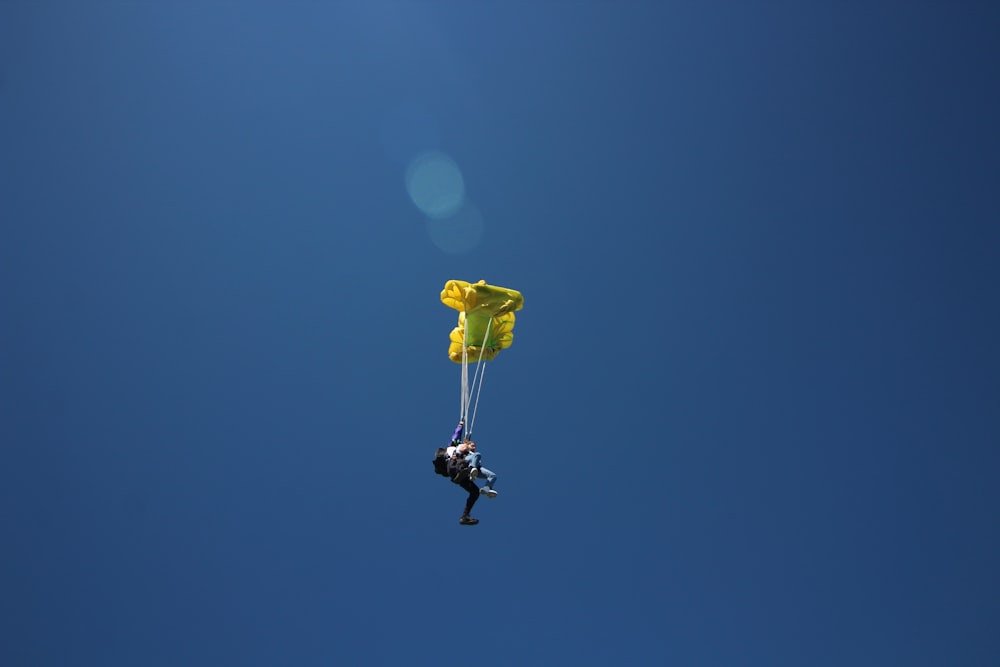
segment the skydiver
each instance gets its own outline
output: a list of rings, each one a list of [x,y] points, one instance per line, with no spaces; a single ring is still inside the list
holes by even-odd
[[[495,473],[481,465],[482,454],[476,451],[476,442],[466,439],[461,444],[456,447],[456,456],[462,456],[464,453],[464,460],[469,466],[469,477],[474,480],[478,477],[485,477],[485,485],[479,490],[480,494],[485,495],[489,498],[495,498],[498,494],[493,488],[495,482],[497,477]]]
[[[463,438],[464,422],[460,420],[452,436],[450,445],[445,452],[449,458],[463,458],[470,468],[470,477],[474,480],[478,477],[485,477],[485,483],[479,493],[490,498],[495,498],[498,494],[493,487],[497,477],[493,471],[481,466],[482,454],[476,451],[476,442]]]
[[[464,421],[460,421],[457,426],[452,436],[450,444],[446,449],[448,475],[452,482],[462,487],[468,494],[464,510],[459,520],[460,525],[476,525],[480,521],[470,516],[472,508],[480,496],[479,488],[471,477],[469,465],[464,456],[458,455],[458,449],[463,443]]]
[[[459,522],[463,525],[476,525],[479,520],[470,516],[471,510],[481,494],[494,499],[498,494],[493,488],[496,478],[495,473],[481,466],[481,454],[476,451],[476,442],[467,439],[463,439],[464,421],[460,421],[452,435],[450,446],[445,450],[448,457],[448,469],[451,480],[468,492],[465,508]],[[485,478],[485,484],[482,488],[478,487],[474,480],[481,476]]]

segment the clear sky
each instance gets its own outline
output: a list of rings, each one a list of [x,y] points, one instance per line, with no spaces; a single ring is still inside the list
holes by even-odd
[[[0,665],[109,667],[390,665],[775,667],[994,666],[1000,663],[1000,527],[997,485],[1000,435],[1000,245],[1000,10],[991,2],[659,2],[103,1],[0,0]],[[523,292],[514,345],[488,366],[474,430],[500,495],[477,505],[478,527],[458,526],[464,492],[432,472],[431,458],[459,418],[460,369],[445,356],[456,314],[438,300],[446,279],[481,280]]]

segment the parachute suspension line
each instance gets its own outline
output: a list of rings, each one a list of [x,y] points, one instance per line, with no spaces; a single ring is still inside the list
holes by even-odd
[[[469,435],[471,440],[472,423],[474,423],[479,401],[479,395],[481,391],[483,380],[485,373],[485,364],[482,368],[482,371],[479,376],[479,383],[476,389],[476,396],[475,403],[473,407],[472,416],[472,422],[470,422]]]
[[[464,422],[467,421],[467,411],[469,400],[468,369],[468,354],[467,349],[468,329],[466,324],[463,331],[462,360],[461,383],[461,393],[460,420]]]
[[[472,411],[471,418],[467,423],[466,438],[471,439],[477,409],[485,372],[485,365],[483,362],[483,355],[485,351],[486,343],[488,342],[493,320],[492,316],[488,323],[484,338],[480,346],[480,352],[473,378],[472,388],[468,392],[474,392],[476,396],[475,404]],[[470,393],[465,393],[465,412],[468,417]],[[467,353],[463,349],[463,366],[467,366]]]

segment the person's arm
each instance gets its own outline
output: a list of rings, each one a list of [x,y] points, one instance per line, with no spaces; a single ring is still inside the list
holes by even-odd
[[[451,439],[451,442],[456,445],[462,442],[462,438],[464,430],[464,422],[460,421],[456,427],[456,428]]]

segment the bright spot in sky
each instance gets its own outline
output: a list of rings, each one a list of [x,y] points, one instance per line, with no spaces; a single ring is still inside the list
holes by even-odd
[[[444,219],[454,214],[461,208],[464,198],[464,180],[456,163],[445,154],[438,152],[431,152],[416,157],[407,168],[405,180],[408,193],[415,205],[427,216],[434,219]]]
[[[467,201],[456,214],[446,219],[427,219],[427,226],[428,233],[431,239],[441,250],[453,254],[463,254],[475,248],[481,241],[484,235],[485,223],[482,215],[478,209]]]

